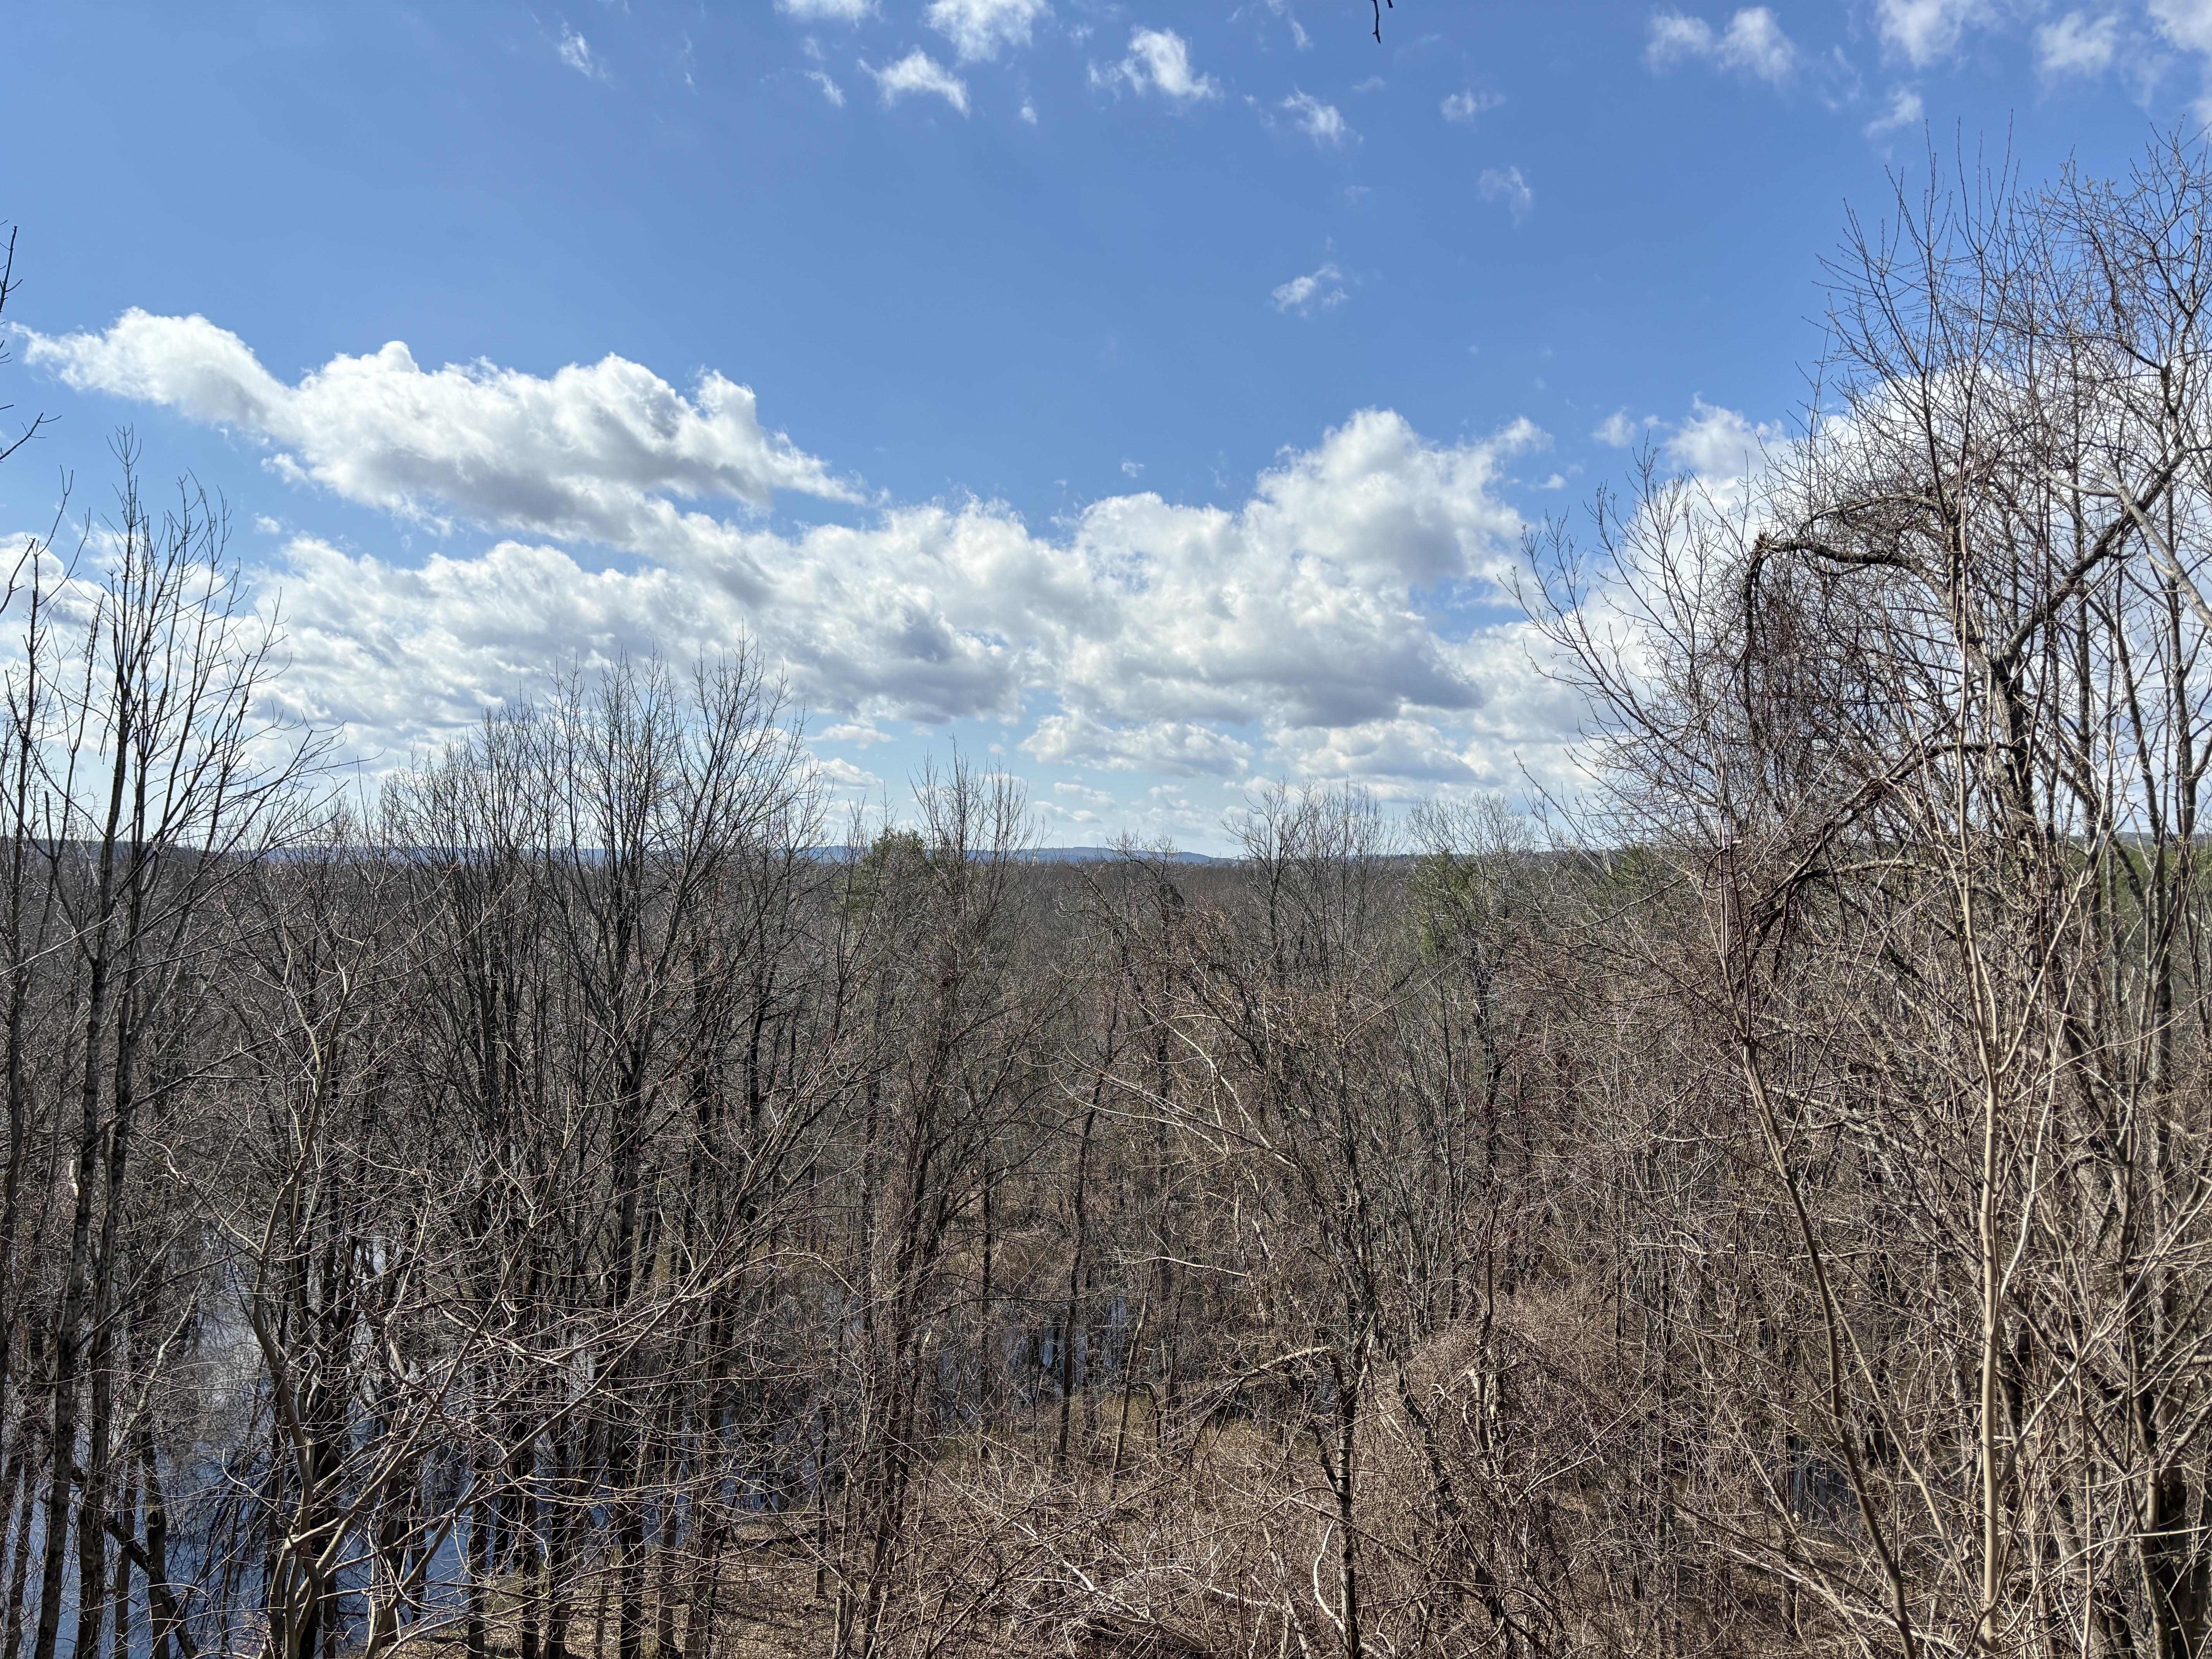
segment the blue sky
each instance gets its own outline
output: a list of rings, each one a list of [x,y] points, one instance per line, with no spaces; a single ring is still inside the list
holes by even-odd
[[[1522,526],[1578,506],[1648,437],[1673,466],[1722,470],[1791,412],[1820,349],[1820,258],[1936,143],[2012,155],[2032,179],[2074,155],[2093,171],[2122,169],[2157,128],[2198,119],[2212,58],[2212,0],[1870,0],[1759,7],[1402,3],[1372,40],[1366,0],[1104,4],[1079,0],[804,0],[404,7],[361,3],[27,6],[12,17],[0,216],[21,226],[8,418],[56,417],[0,474],[0,528],[42,529],[68,472],[81,505],[105,501],[109,434],[134,423],[155,476],[190,470],[231,503],[238,551],[289,623],[289,701],[377,767],[401,763],[564,662],[657,647],[678,658],[746,635],[786,673],[839,794],[901,799],[914,767],[952,744],[1026,779],[1046,842],[1094,843],[1126,830],[1205,849],[1259,779],[1355,780],[1394,801],[1570,779],[1575,709],[1535,669],[1506,587]]]

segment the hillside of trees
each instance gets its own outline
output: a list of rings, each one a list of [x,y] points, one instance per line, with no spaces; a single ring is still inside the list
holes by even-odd
[[[0,1659],[381,1659],[400,1649],[487,1659],[988,1656],[2195,1656],[2212,1653],[2212,887],[2197,812],[2212,746],[2212,161],[2176,143],[2118,182],[1978,176],[1899,200],[1831,266],[1831,349],[1801,429],[1735,484],[1665,474],[1531,539],[1523,597],[1589,712],[1590,793],[1537,818],[1465,804],[1389,811],[1355,789],[1261,790],[1233,861],[1035,860],[1018,788],[957,762],[918,781],[911,822],[832,823],[774,666],[750,655],[591,669],[365,793],[270,711],[283,652],[225,558],[221,514],[188,489],[161,511],[133,471],[92,534],[16,550],[0,668]]]

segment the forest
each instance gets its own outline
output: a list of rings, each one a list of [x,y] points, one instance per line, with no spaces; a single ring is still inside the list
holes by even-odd
[[[227,551],[222,505],[150,489],[126,441],[111,506],[10,553],[0,740],[0,1659],[384,1659],[403,1649],[475,1659],[985,1656],[2195,1656],[2212,1653],[2212,937],[2198,812],[2212,737],[2212,157],[2173,140],[2118,179],[1941,170],[1849,234],[1826,268],[1826,346],[1797,428],[1729,483],[1644,463],[1628,488],[1529,536],[1519,590],[1546,665],[1583,699],[1589,788],[1571,799],[1391,802],[1327,782],[1257,789],[1218,863],[1133,843],[1090,862],[1040,861],[1018,785],[959,758],[921,776],[907,817],[833,814],[777,666],[741,641],[709,661],[586,664],[411,765],[365,783],[283,709],[283,640]]]

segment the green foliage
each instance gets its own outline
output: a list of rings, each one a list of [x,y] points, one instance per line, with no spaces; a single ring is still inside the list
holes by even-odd
[[[915,830],[885,827],[879,830],[867,851],[851,865],[839,881],[838,907],[841,916],[854,918],[872,914],[889,893],[932,866],[932,856],[921,835]]]
[[[1503,885],[1486,867],[1490,860],[1447,850],[1425,854],[1416,860],[1409,884],[1409,908],[1421,955],[1432,958],[1452,955],[1472,941],[1487,936],[1497,923],[1504,920],[1506,908]]]

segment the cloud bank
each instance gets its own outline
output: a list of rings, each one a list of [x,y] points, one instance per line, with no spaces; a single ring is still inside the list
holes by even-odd
[[[491,544],[408,562],[307,535],[288,542],[271,571],[295,662],[283,694],[303,717],[343,726],[358,751],[398,758],[538,684],[550,667],[658,648],[678,657],[750,637],[781,665],[801,700],[860,742],[892,723],[997,720],[1032,760],[1115,771],[1232,780],[1279,771],[1401,786],[1511,784],[1517,754],[1557,770],[1573,725],[1557,690],[1532,672],[1521,628],[1498,606],[1522,522],[1499,495],[1514,459],[1545,442],[1525,420],[1480,440],[1437,444],[1388,410],[1360,410],[1308,448],[1285,452],[1237,506],[1180,506],[1149,491],[1108,497],[1042,531],[1001,503],[972,499],[881,507],[862,522],[774,529],[757,510],[781,495],[859,501],[859,489],[761,422],[751,392],[710,372],[688,393],[618,356],[539,377],[483,363],[424,370],[401,343],[331,362],[289,385],[269,374],[242,340],[205,319],[131,312],[104,333],[27,337],[27,356],[75,386],[167,407],[264,441],[282,476],[423,526],[489,532]]]

